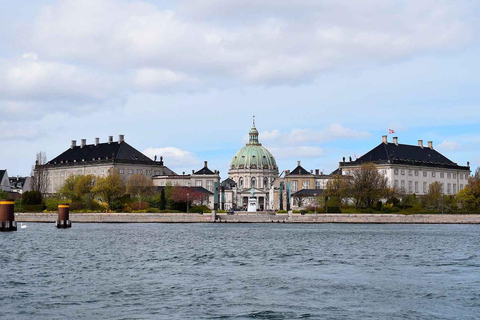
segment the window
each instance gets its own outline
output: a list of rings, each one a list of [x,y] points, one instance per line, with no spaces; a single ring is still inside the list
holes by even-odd
[[[213,192],[213,182],[212,180],[208,180],[207,183],[207,190],[208,190],[212,192]]]
[[[152,170],[146,170],[146,175],[152,175]]]
[[[448,183],[447,186],[447,194],[450,194],[451,192],[451,183]]]
[[[243,188],[243,178],[240,178],[239,181],[239,186]]]
[[[128,169],[127,172],[129,174],[133,174],[134,172],[134,170],[132,169]]]
[[[394,180],[394,188],[397,189],[398,189],[398,180]]]
[[[455,179],[457,178],[457,174],[455,172],[453,175],[454,180]]]
[[[441,185],[441,192],[444,193],[445,193],[445,190],[443,182]]]
[[[303,181],[302,184],[302,189],[309,189],[310,187],[310,181]]]
[[[432,171],[432,177],[436,177],[436,175],[435,171]]]
[[[412,176],[412,170],[408,170],[408,175],[411,176]]]
[[[119,174],[124,174],[124,169],[122,168],[119,169]]]
[[[403,169],[401,169],[401,175],[405,175],[405,170]]]
[[[321,187],[321,183],[318,179],[316,182],[315,180],[315,189],[320,189]]]
[[[293,181],[292,182],[292,188],[291,188],[293,192],[296,192],[298,189],[298,182],[299,181],[295,180]]]
[[[453,193],[456,194],[457,192],[457,184],[453,184]]]
[[[423,193],[426,194],[427,192],[427,182],[423,182]]]
[[[394,174],[397,175],[398,175],[398,169],[394,169]]]
[[[405,181],[402,180],[401,183],[401,192],[405,192]]]
[[[463,184],[460,184],[460,190],[463,190],[464,186]]]
[[[268,178],[264,178],[264,188],[267,188],[268,186]]]
[[[427,177],[428,171],[423,171],[423,177]]]
[[[256,178],[252,177],[254,178],[251,178],[251,187],[255,188],[256,186]]]
[[[137,169],[137,174],[143,174],[143,170],[141,169]]]
[[[444,173],[442,171],[440,174],[440,178],[444,178]]]
[[[202,181],[200,180],[196,180],[195,185],[198,187],[202,187]]]
[[[418,193],[419,192],[418,188],[419,189],[418,183],[416,180],[415,185],[415,193]]]
[[[185,180],[184,182],[184,186],[189,187],[190,183],[188,180]]]
[[[449,178],[451,178],[451,173],[447,173],[447,178],[451,179]]]
[[[419,171],[417,170],[415,170],[415,176],[418,176],[419,175]]]
[[[412,181],[408,181],[408,193],[412,193],[413,191],[413,185]]]

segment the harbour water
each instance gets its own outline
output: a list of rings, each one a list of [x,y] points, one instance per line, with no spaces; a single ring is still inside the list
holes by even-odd
[[[302,225],[286,224],[74,224],[71,229],[55,229],[53,224],[27,223],[28,228],[9,233],[0,233],[0,318],[5,319],[323,319],[480,319],[480,225],[405,225],[327,224]]]

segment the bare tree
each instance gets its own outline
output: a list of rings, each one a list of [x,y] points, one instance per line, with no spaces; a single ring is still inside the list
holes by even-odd
[[[358,169],[352,172],[353,180],[349,181],[350,188],[355,204],[355,208],[362,206],[368,208],[372,208],[375,203],[387,195],[388,191],[388,181],[386,177],[379,172],[375,164],[371,163],[365,163]]]
[[[32,172],[31,187],[32,191],[39,191],[42,195],[46,194],[49,188],[49,183],[48,170],[46,166],[47,161],[47,157],[45,151],[39,151],[36,155],[35,167],[33,165]]]

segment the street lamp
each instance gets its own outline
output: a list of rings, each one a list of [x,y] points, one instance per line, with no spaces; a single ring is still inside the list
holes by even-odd
[[[189,212],[189,193],[187,193],[187,215]]]
[[[317,195],[318,194],[314,193],[314,204],[315,212],[314,212],[316,215],[316,211],[317,199]]]

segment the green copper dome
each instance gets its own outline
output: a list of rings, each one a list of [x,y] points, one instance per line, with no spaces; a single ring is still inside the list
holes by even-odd
[[[278,169],[276,164],[275,159],[271,153],[264,147],[259,143],[258,136],[258,132],[255,126],[254,122],[252,127],[249,133],[250,138],[246,146],[239,150],[235,155],[232,160],[230,168],[235,170],[236,169],[267,169],[274,170]]]

